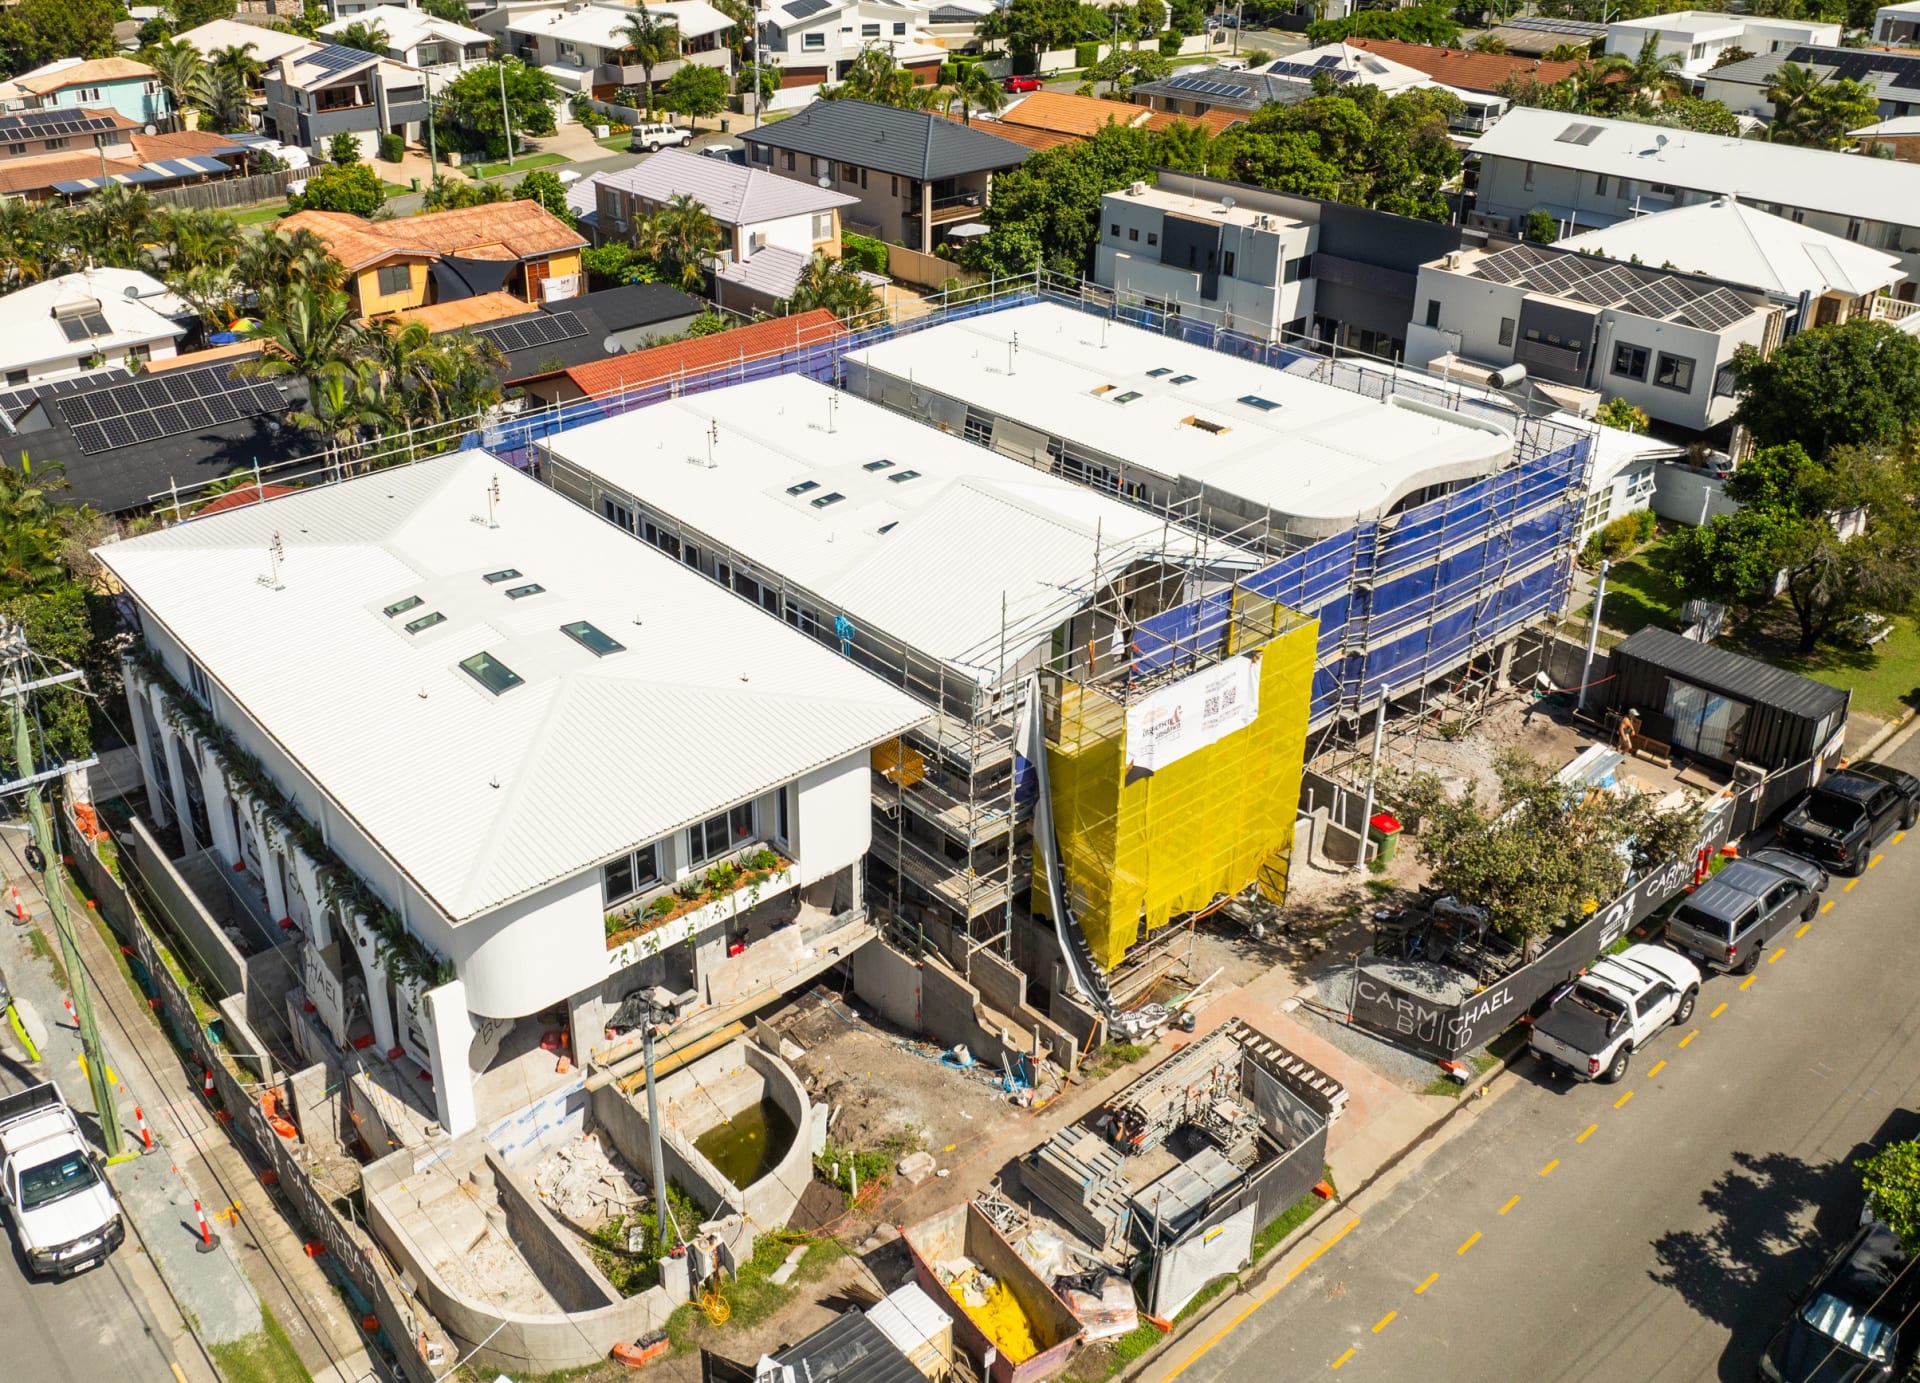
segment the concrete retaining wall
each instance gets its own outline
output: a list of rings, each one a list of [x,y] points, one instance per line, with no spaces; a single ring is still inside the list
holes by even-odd
[[[246,968],[245,960],[168,859],[165,852],[137,818],[131,819],[126,830],[116,833],[123,867],[134,870],[175,935],[182,962],[199,972],[217,997],[240,994],[245,990]]]
[[[783,1227],[792,1217],[802,1193],[812,1178],[810,1127],[813,1118],[811,1103],[797,1077],[784,1061],[752,1044],[744,1045],[747,1066],[761,1075],[765,1084],[764,1095],[786,1114],[795,1130],[793,1141],[777,1164],[744,1191],[744,1213],[749,1223],[762,1231]]]
[[[537,1195],[489,1148],[484,1149],[485,1166],[493,1173],[495,1190],[505,1215],[510,1238],[556,1301],[569,1312],[592,1311],[622,1300],[591,1262],[575,1236],[558,1223],[539,1201]]]
[[[920,964],[881,939],[856,950],[851,961],[854,992],[867,1007],[898,1027],[914,1032],[920,1031],[922,1001]]]

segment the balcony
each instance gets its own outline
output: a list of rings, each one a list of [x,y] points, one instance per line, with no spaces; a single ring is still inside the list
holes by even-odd
[[[978,190],[970,190],[943,197],[934,198],[931,203],[929,215],[932,223],[937,225],[974,218],[981,210],[984,204],[984,194]]]
[[[678,59],[656,64],[653,71],[653,80],[657,91],[658,86],[684,67],[691,65],[713,67],[731,75],[731,51],[723,47],[709,51],[687,52]],[[645,85],[646,70],[637,64],[610,60],[592,68],[592,83],[596,86],[610,85],[639,87]]]
[[[635,899],[606,915],[606,950],[638,956],[655,953],[664,942],[661,935],[669,929],[676,940],[758,906],[764,891],[782,891],[791,885],[793,861],[761,845],[737,851],[699,873]]]
[[[1871,315],[1873,319],[1891,322],[1898,322],[1920,313],[1920,301],[1905,301],[1884,296],[1876,296],[1872,301]]]

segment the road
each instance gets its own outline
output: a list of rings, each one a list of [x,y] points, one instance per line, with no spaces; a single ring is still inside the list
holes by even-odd
[[[145,1302],[156,1283],[138,1284],[136,1271],[153,1278],[150,1266],[131,1261],[140,1251],[131,1241],[100,1266],[59,1282],[29,1278],[9,1226],[5,1264],[0,1264],[0,1376],[17,1383],[102,1383],[106,1380],[167,1380],[174,1377],[166,1344],[151,1328]],[[9,1041],[0,1051],[0,1094],[10,1093],[39,1078],[21,1063]]]
[[[1920,989],[1913,984],[1914,899],[1920,895],[1920,829],[1890,843],[1861,880],[1834,879],[1827,909],[1808,926],[1787,931],[1753,978],[1710,977],[1691,1023],[1654,1039],[1618,1086],[1556,1080],[1529,1056],[1443,1137],[1330,1224],[1348,1232],[1289,1282],[1277,1275],[1249,1301],[1204,1324],[1151,1378],[1252,1383],[1331,1376],[1347,1380],[1718,1380],[1747,1383],[1792,1298],[1856,1224],[1862,1197],[1851,1163],[1879,1142],[1920,1132]],[[1892,756],[1903,768],[1920,771],[1920,740]]]

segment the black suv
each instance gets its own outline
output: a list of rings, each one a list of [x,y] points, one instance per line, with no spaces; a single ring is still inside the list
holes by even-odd
[[[1876,1221],[1858,1230],[1796,1303],[1790,1318],[1772,1339],[1760,1361],[1759,1377],[1767,1383],[1852,1383],[1901,1377],[1914,1354],[1916,1332],[1905,1328],[1920,1296],[1920,1273],[1888,1227]]]
[[[1920,805],[1920,778],[1883,765],[1868,762],[1850,766],[1811,790],[1790,810],[1778,829],[1777,844],[1856,876],[1866,869],[1874,846],[1894,830],[1912,828]]]

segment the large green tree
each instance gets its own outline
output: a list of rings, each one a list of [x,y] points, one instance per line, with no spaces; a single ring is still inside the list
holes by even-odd
[[[378,177],[369,166],[361,163],[333,164],[320,170],[307,179],[304,192],[289,195],[289,204],[295,210],[320,210],[346,213],[369,218],[381,215],[385,210],[385,192]]]
[[[614,32],[622,42],[625,55],[642,68],[645,88],[646,114],[651,117],[653,106],[654,72],[657,66],[679,58],[681,50],[681,37],[671,15],[655,15],[642,1]]]
[[[1920,1254],[1920,1142],[1903,1141],[1890,1144],[1854,1165],[1861,1175],[1863,1188],[1873,1215],[1889,1227],[1909,1253]]]
[[[1762,92],[1774,106],[1774,118],[1766,133],[1770,142],[1833,150],[1851,143],[1849,131],[1877,121],[1878,97],[1873,88],[1851,79],[1835,79],[1790,62],[1783,64]]]
[[[1755,349],[1743,346],[1732,363],[1740,402],[1736,417],[1763,447],[1796,440],[1817,458],[1839,445],[1895,445],[1920,429],[1920,340],[1882,321],[1858,317],[1844,324],[1816,327],[1788,339],[1763,360]]]
[[[515,138],[515,153],[519,152],[526,136],[552,136],[556,127],[553,105],[561,96],[552,78],[540,68],[530,66],[508,56],[497,63],[467,68],[439,93],[436,115],[439,143],[464,155],[477,154],[493,160],[505,157],[508,151],[502,112],[502,83],[504,75],[505,99]]]
[[[1419,219],[1445,221],[1450,214],[1443,190],[1460,173],[1461,154],[1449,135],[1449,123],[1460,107],[1457,98],[1442,90],[1414,89],[1388,95],[1369,85],[1319,95],[1293,105],[1270,105],[1214,142],[1213,167],[1239,180],[1284,191],[1365,206]]]
[[[526,174],[513,190],[513,200],[532,200],[569,226],[574,225],[574,216],[566,201],[566,187],[555,173],[548,169],[535,169]]]
[[[689,62],[660,85],[659,102],[665,109],[692,117],[713,117],[725,107],[728,92],[728,78],[719,69]]]
[[[1349,36],[1394,40],[1427,46],[1450,47],[1458,45],[1461,29],[1452,6],[1431,0],[1407,8],[1366,10],[1338,20],[1318,20],[1308,24],[1306,32],[1311,43],[1318,45],[1338,42]]]
[[[109,0],[20,0],[17,4],[0,11],[0,62],[8,73],[19,73],[62,58],[105,58],[113,53],[113,28],[123,11]]]
[[[1111,37],[1111,22],[1105,12],[1076,0],[1013,0],[983,16],[976,29],[982,38],[1003,41],[1012,52],[1022,56],[1085,42],[1098,42]]]
[[[1155,139],[1144,130],[1109,124],[1088,140],[1037,152],[1015,169],[996,175],[987,216],[991,231],[965,253],[969,266],[997,276],[1030,273],[1042,263],[1055,272],[1078,277],[1091,267],[1093,251],[1099,237],[1101,195],[1151,177],[1157,164]]]

